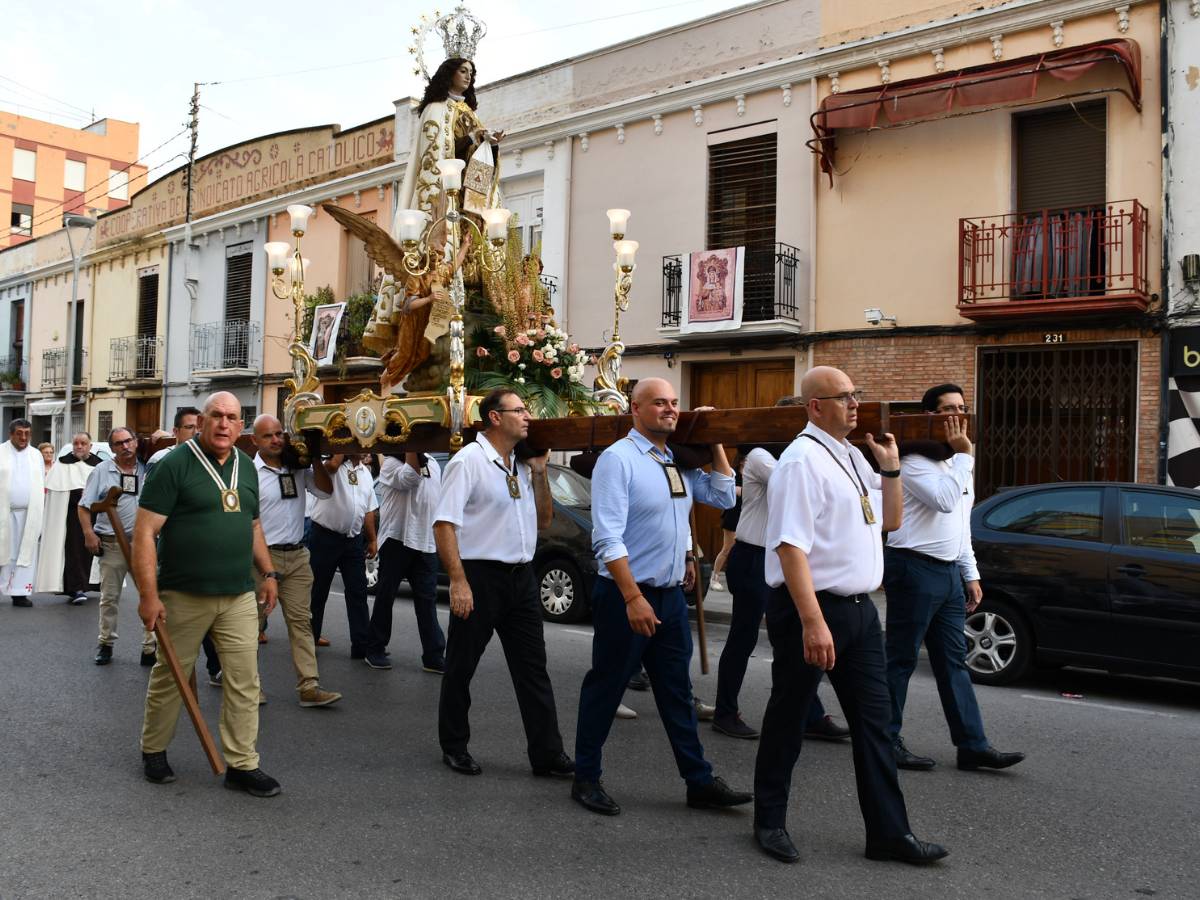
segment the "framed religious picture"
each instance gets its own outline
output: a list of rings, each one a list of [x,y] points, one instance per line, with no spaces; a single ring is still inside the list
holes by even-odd
[[[136,474],[129,474],[121,473],[121,490],[123,494],[136,496],[138,492],[138,478]]]
[[[744,247],[690,253],[684,256],[682,263],[684,285],[680,333],[708,332],[737,329],[741,326],[744,270]]]
[[[318,365],[333,365],[336,348],[337,336],[346,306],[345,302],[319,305],[313,310],[313,324],[309,346],[309,352]]]

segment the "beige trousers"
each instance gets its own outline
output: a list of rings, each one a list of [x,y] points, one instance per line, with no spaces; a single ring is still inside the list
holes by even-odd
[[[166,624],[185,676],[191,676],[204,635],[210,632],[222,663],[222,703],[220,719],[220,736],[225,759],[230,766],[241,769],[257,769],[259,761],[256,745],[258,731],[260,686],[257,663],[258,608],[254,593],[212,596],[164,590],[160,595],[166,611]],[[151,672],[147,690],[142,736],[142,750],[147,753],[165,751],[173,738],[183,700],[161,653]]]
[[[271,550],[272,567],[280,576],[278,587],[278,605],[285,620],[293,664],[296,673],[298,694],[319,685],[319,677],[311,619],[311,593],[313,577],[309,562],[309,551],[304,548],[291,551]],[[261,578],[255,569],[256,588],[261,582]]]
[[[99,629],[98,642],[102,645],[112,645],[118,638],[117,629],[119,601],[128,568],[117,540],[115,536],[100,535],[102,551],[99,563],[101,575],[101,595],[99,605]],[[142,653],[156,653],[156,639],[154,633],[143,629]]]

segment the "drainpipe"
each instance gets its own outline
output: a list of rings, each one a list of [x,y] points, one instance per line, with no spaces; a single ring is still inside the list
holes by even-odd
[[[175,269],[174,259],[175,253],[171,243],[166,243],[167,265],[167,288],[162,364],[163,368],[160,410],[160,427],[167,431],[168,411],[169,371],[168,365],[170,341],[171,305],[173,293],[173,281]]]
[[[817,324],[817,228],[818,224],[817,213],[817,194],[821,187],[820,171],[814,154],[810,154],[811,180],[812,189],[809,216],[810,237],[809,242],[809,271],[808,334],[815,333]],[[816,110],[818,101],[817,76],[810,78],[810,113]],[[813,344],[810,340],[807,344],[807,369],[813,368],[815,356]]]
[[[1163,304],[1160,321],[1163,327],[1160,333],[1160,380],[1159,433],[1157,460],[1157,483],[1165,485],[1167,476],[1169,415],[1170,305],[1171,300],[1170,283],[1171,238],[1169,229],[1170,217],[1170,120],[1169,111],[1171,91],[1169,49],[1170,0],[1159,0],[1160,22],[1160,122],[1162,138],[1162,215],[1161,219],[1162,237],[1161,283],[1160,288]]]

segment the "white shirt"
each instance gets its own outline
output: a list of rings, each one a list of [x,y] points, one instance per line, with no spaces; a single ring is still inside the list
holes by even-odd
[[[480,431],[475,443],[465,447],[448,462],[442,477],[442,492],[434,517],[435,522],[447,522],[455,526],[461,560],[488,560],[514,564],[532,561],[537,541],[537,515],[530,467],[525,463],[516,463],[521,498],[510,497],[503,466],[505,461]]]
[[[910,549],[946,562],[957,561],[963,578],[968,581],[978,580],[979,576],[971,541],[970,518],[974,500],[973,475],[974,458],[969,454],[957,453],[948,461],[939,461],[911,453],[901,460],[903,491],[903,526],[888,536],[887,546]]]
[[[12,450],[14,457],[11,482],[8,487],[9,493],[9,509],[25,509],[29,507],[32,488],[32,477],[29,462],[31,455],[41,456],[41,452],[30,446],[18,451],[14,446]],[[39,497],[43,494],[39,485]]]
[[[742,468],[742,507],[736,530],[736,540],[759,547],[765,546],[767,523],[767,485],[776,466],[776,459],[765,449],[756,447],[747,455]]]
[[[393,539],[416,551],[430,553],[436,550],[432,527],[437,504],[441,493],[442,475],[439,463],[426,455],[426,475],[406,464],[403,458],[384,457],[378,481],[382,491],[378,540],[380,547],[387,539]]]
[[[360,463],[353,466],[347,459],[331,477],[334,489],[331,497],[323,499],[318,497],[315,501],[311,513],[312,521],[331,531],[350,537],[355,537],[361,532],[366,514],[378,507],[370,471]],[[355,474],[357,485],[350,482],[351,472]]]
[[[331,496],[315,486],[312,468],[307,468],[293,471],[286,467],[275,468],[267,464],[259,454],[255,455],[254,464],[258,472],[259,494],[259,518],[268,546],[280,544],[297,544],[303,541],[306,495],[310,494],[316,498],[327,499]],[[282,497],[280,475],[293,474],[297,495],[291,499]]]
[[[845,440],[839,441],[810,422],[782,455],[768,484],[768,515],[765,564],[766,582],[776,588],[785,582],[777,548],[784,542],[806,553],[815,590],[847,596],[875,591],[882,581],[883,567],[881,533],[883,513],[881,480],[859,450]],[[861,502],[860,478],[867,489],[875,522],[867,525]]]

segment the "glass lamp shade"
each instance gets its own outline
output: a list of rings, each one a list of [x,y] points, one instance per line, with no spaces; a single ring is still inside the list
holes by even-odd
[[[626,232],[628,220],[631,214],[629,210],[623,209],[609,209],[606,213],[608,217],[610,226],[610,233],[618,240],[623,237]]]
[[[462,174],[466,163],[459,159],[442,159],[437,164],[444,190],[461,190]]]
[[[289,265],[291,282],[298,284],[302,284],[304,279],[304,273],[310,263],[310,259],[302,257],[299,261],[293,256]]]
[[[486,224],[489,239],[504,241],[507,237],[507,227],[511,214],[510,210],[503,208],[482,209],[481,214]]]
[[[635,257],[639,244],[637,241],[628,240],[614,241],[614,246],[617,256],[617,264],[622,268],[632,268],[635,264]]]
[[[396,212],[396,224],[399,240],[404,241],[420,241],[428,220],[428,215],[423,211],[412,209],[401,209]]]
[[[293,234],[302,236],[307,231],[307,224],[309,219],[313,213],[313,208],[309,206],[297,204],[288,206],[287,211],[291,219],[291,226]]]
[[[273,272],[281,272],[286,267],[288,257],[291,251],[290,245],[285,242],[269,242],[264,245],[264,249],[269,257],[269,266]]]

